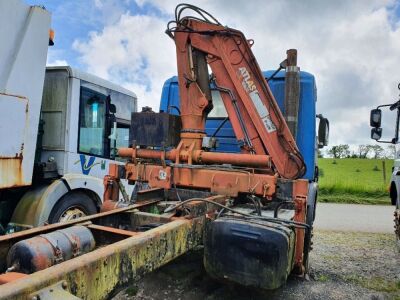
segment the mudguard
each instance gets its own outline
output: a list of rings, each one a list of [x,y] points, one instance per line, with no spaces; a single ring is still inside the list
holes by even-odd
[[[63,196],[69,192],[77,189],[86,190],[93,192],[97,195],[96,205],[100,206],[102,200],[104,188],[103,183],[101,179],[89,176],[74,174],[67,174],[60,179],[54,181],[49,185],[44,185],[38,186],[30,190],[22,197],[13,213],[10,223],[16,224],[23,227],[34,227],[44,225],[47,221],[54,206]]]
[[[318,184],[317,182],[310,182],[309,185],[308,193],[307,198],[307,210],[311,210],[312,208],[312,221],[314,221],[315,217],[316,202],[317,202]],[[308,215],[310,215],[309,213]]]
[[[390,195],[392,195],[392,186],[393,184],[395,188],[396,198],[395,196],[394,202],[392,198],[391,200],[391,204],[395,206],[397,202],[397,208],[399,208],[400,198],[400,192],[399,194],[400,188],[400,171],[397,169],[395,169],[391,176],[390,183]]]

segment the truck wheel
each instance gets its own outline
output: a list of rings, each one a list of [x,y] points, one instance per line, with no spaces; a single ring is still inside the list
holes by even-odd
[[[394,182],[391,183],[390,192],[391,204],[394,205],[396,205],[397,199],[397,193],[396,186]]]
[[[88,195],[83,192],[76,191],[68,193],[61,198],[56,204],[53,208],[50,214],[49,219],[49,223],[53,223],[64,222],[97,213],[97,209],[92,199]]]
[[[400,209],[398,208],[397,207],[394,213],[395,231],[397,248],[400,253]]]

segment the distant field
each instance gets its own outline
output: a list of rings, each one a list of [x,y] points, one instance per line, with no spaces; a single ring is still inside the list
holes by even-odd
[[[320,188],[319,201],[326,202],[368,203],[371,204],[390,204],[388,193],[391,171],[393,164],[393,160],[385,160],[386,168],[386,182],[383,181],[383,168],[381,159],[339,159],[323,158],[318,160],[318,165],[320,169],[320,177],[319,182]]]

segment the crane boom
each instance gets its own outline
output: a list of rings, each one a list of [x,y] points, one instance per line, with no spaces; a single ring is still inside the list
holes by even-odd
[[[212,100],[210,90],[210,83],[207,65],[212,69],[211,81],[220,93],[237,139],[243,143],[242,152],[259,155],[270,155],[273,166],[280,176],[292,179],[301,177],[305,171],[305,165],[294,139],[274,98],[251,50],[252,41],[246,39],[243,33],[237,30],[222,26],[221,24],[198,19],[193,17],[186,17],[176,20],[176,28],[166,30],[175,41],[178,67],[178,76],[181,105],[182,130],[185,134],[181,136],[183,143],[188,145],[197,139],[202,139],[205,129],[205,121],[208,113],[212,108]],[[200,147],[201,143],[194,143]]]

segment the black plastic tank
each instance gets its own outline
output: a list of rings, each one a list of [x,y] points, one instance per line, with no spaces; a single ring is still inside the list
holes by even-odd
[[[240,218],[230,217],[222,217],[208,224],[205,235],[204,244],[204,263],[206,271],[213,277],[219,279],[236,283],[245,286],[266,289],[276,289],[285,283],[293,267],[294,257],[295,232],[290,228],[283,225],[279,225],[261,220],[245,220]]]
[[[138,113],[134,112],[131,117],[130,137],[130,141],[135,141],[136,145],[141,146],[154,146],[175,147],[180,141],[181,121],[180,116],[177,116],[166,113],[142,112]]]
[[[88,252],[95,248],[95,241],[93,235],[89,229],[83,226],[74,226],[72,227],[37,236],[32,238],[20,241],[13,245],[9,251],[7,257],[7,265],[9,269],[15,272],[19,272],[28,274],[45,269],[59,263]]]

